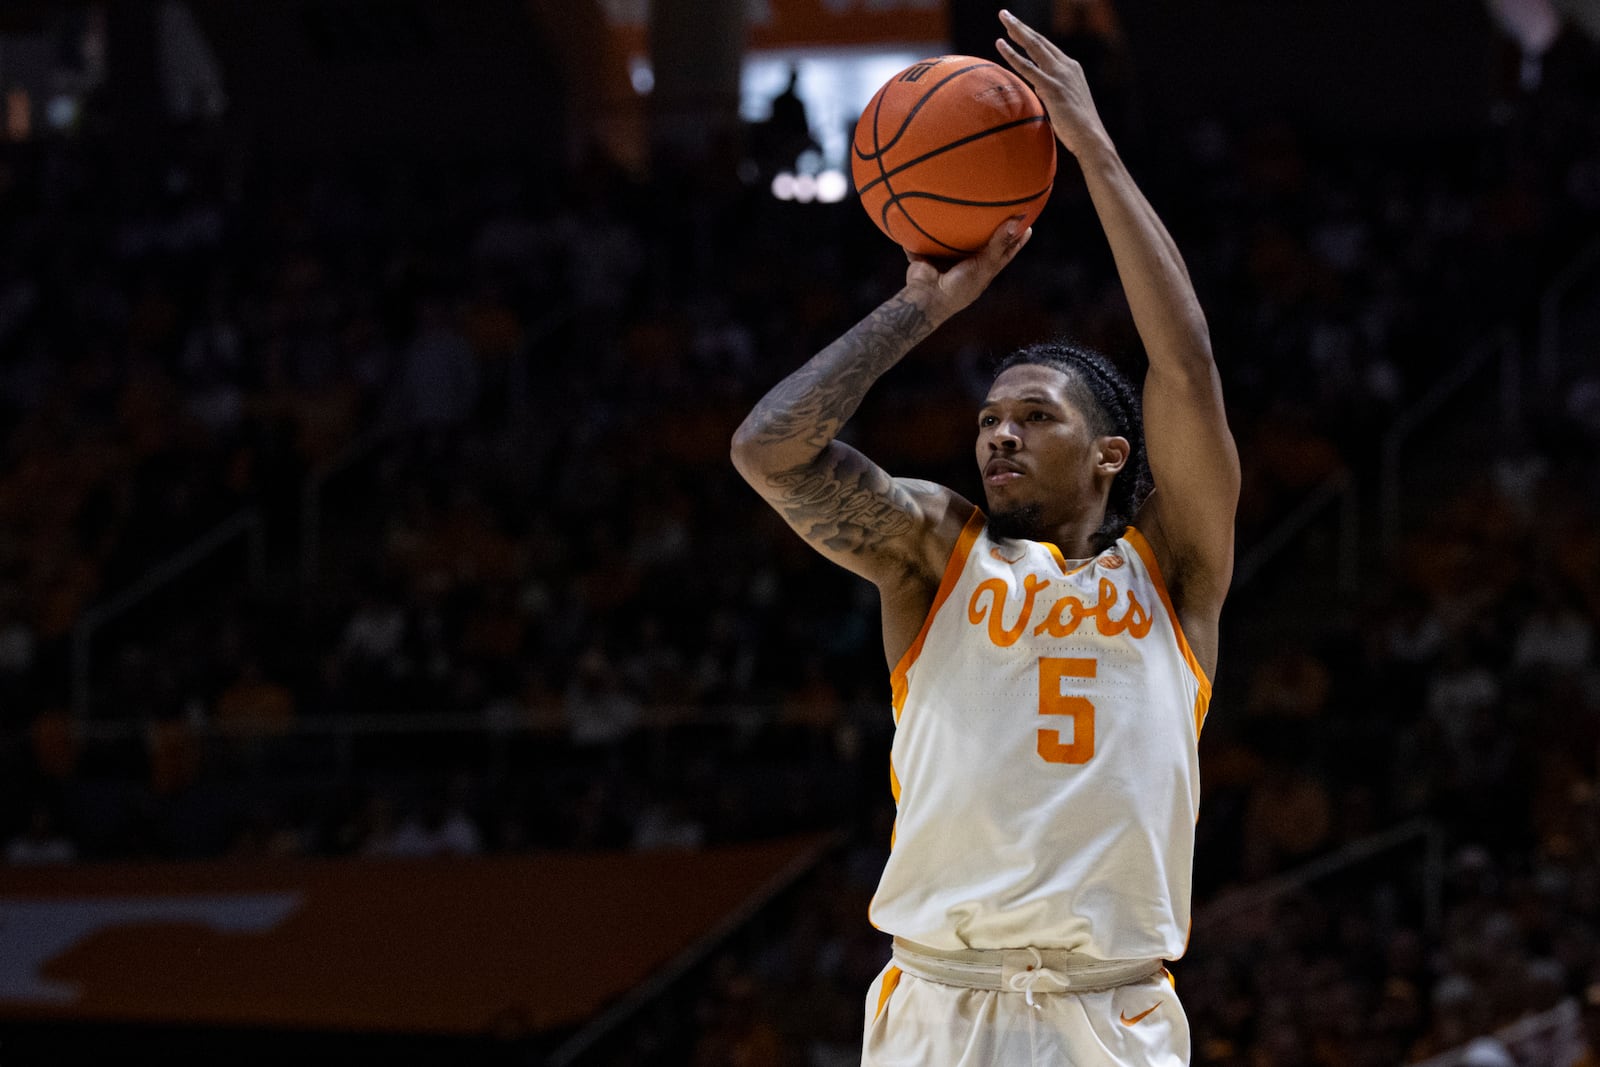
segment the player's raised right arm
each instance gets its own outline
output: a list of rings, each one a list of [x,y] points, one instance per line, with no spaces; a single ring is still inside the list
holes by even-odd
[[[745,419],[732,440],[733,465],[801,537],[829,559],[878,584],[903,578],[908,567],[921,570],[942,565],[929,551],[928,533],[949,524],[950,494],[926,483],[895,479],[855,449],[835,439],[871,386],[950,316],[970,304],[1024,244],[1030,231],[1015,233],[1002,226],[983,252],[941,271],[928,261],[913,256],[904,288],[766,394]]]
[[[740,473],[803,539],[831,560],[876,583],[915,550],[913,537],[923,518],[918,496],[852,447],[834,439],[874,382],[938,326],[916,294],[902,290],[772,389],[756,405],[734,435],[731,456]]]

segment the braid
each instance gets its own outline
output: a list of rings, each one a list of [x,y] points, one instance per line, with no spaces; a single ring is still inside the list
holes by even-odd
[[[1083,412],[1096,436],[1121,436],[1130,443],[1128,460],[1112,481],[1103,522],[1093,536],[1097,552],[1115,543],[1153,488],[1145,447],[1140,399],[1132,383],[1103,355],[1070,342],[1056,341],[1029,345],[1003,358],[995,368],[994,377],[1014,366],[1032,364],[1052,367],[1065,373],[1069,396]]]

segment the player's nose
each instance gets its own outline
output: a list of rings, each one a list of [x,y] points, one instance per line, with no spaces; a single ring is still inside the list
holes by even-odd
[[[1009,419],[998,419],[990,429],[988,441],[991,450],[1014,450],[1021,444],[1016,423]]]

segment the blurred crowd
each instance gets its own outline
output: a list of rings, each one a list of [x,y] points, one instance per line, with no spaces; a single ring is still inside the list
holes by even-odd
[[[874,591],[813,556],[736,478],[725,458],[730,433],[760,393],[896,289],[904,265],[853,205],[779,203],[721,158],[634,175],[594,152],[566,170],[529,160],[338,162],[257,158],[224,127],[205,127],[144,158],[81,139],[6,145],[0,155],[0,830],[7,863],[232,855],[460,855],[522,849],[690,847],[843,826],[849,841],[759,945],[721,955],[689,996],[691,1014],[640,1028],[633,1050],[671,1048],[701,1064],[854,1062],[863,990],[886,951],[864,916],[892,814],[883,772],[890,727]],[[1174,968],[1196,1035],[1196,1063],[1228,1067],[1389,1064],[1447,1049],[1570,994],[1600,1006],[1597,621],[1600,617],[1600,380],[1591,336],[1559,389],[1528,397],[1524,429],[1484,472],[1460,472],[1389,559],[1363,555],[1359,596],[1330,606],[1314,640],[1229,645],[1202,756],[1206,792],[1196,882],[1205,903],[1412,817],[1432,822],[1448,859],[1436,903],[1421,861],[1367,866],[1335,887],[1310,886],[1211,930],[1198,922],[1189,958]],[[1245,468],[1241,549],[1330,476],[1372,476],[1384,427],[1495,328],[1525,329],[1541,286],[1600,230],[1600,71],[1592,46],[1571,43],[1480,137],[1409,143],[1318,137],[1287,122],[1206,120],[1176,138],[1125,136],[1123,149],[1184,251],[1208,314]],[[1139,371],[1137,341],[1082,186],[1064,175],[1025,255],[972,307],[884,379],[849,433],[892,471],[975,491],[965,428],[989,361],[1016,343],[1066,332]],[[241,511],[259,517],[265,557],[254,567],[226,549],[196,562],[85,638],[84,616]],[[1232,610],[1287,610],[1253,589]],[[381,717],[383,731],[356,731],[350,717]]]

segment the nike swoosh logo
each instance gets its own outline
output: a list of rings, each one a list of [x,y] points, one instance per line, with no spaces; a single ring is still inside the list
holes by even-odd
[[[1135,1025],[1160,1007],[1159,1001],[1157,1004],[1130,1018],[1126,1013],[1122,1013],[1119,1017],[1121,1023],[1130,1026]]]
[[[1018,554],[1016,558],[1009,558],[1000,552],[999,547],[991,548],[991,556],[995,559],[1013,565],[1019,561],[1024,557],[1025,553]]]

